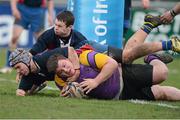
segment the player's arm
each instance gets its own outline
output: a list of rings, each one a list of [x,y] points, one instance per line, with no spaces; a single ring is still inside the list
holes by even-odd
[[[102,65],[100,73],[96,76],[95,81],[96,81],[98,85],[105,81],[112,76],[113,72],[117,69],[118,65],[118,63],[113,59],[105,55],[107,57],[106,60],[106,61],[103,65],[100,63]],[[101,62],[101,60],[97,60],[100,62]],[[97,63],[98,65],[98,62]]]
[[[53,24],[53,15],[54,5],[54,1],[52,0],[48,0],[48,5],[47,3],[48,9],[48,18],[49,26],[52,26]]]
[[[114,71],[118,68],[118,64],[115,60],[104,54],[99,53],[92,51],[84,51],[80,56],[80,63],[93,67],[95,69],[99,69],[100,71],[98,75],[93,79],[92,78],[84,79],[86,80],[80,83],[80,84],[83,89],[84,87],[83,91],[87,91],[86,92],[87,95],[91,90],[95,88],[99,85],[105,81],[109,78],[110,78]]]
[[[165,12],[161,17],[161,21],[165,24],[171,23],[171,22],[174,18],[176,15],[180,14],[180,2],[179,2],[170,10]]]
[[[172,10],[174,11],[175,15],[180,14],[180,2],[178,2]]]
[[[12,0],[10,1],[11,9],[12,13],[15,18],[19,20],[20,18],[21,20],[21,15],[18,9],[17,8],[17,4],[18,0]]]
[[[39,36],[37,41],[36,42],[30,50],[29,52],[34,56],[35,55],[42,52],[47,49],[49,44],[53,43],[53,41],[51,37],[52,36],[51,31],[53,30],[47,30],[43,33],[41,33],[43,34]]]

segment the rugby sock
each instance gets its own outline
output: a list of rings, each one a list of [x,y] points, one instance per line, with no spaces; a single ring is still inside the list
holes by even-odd
[[[9,57],[11,53],[11,51],[9,50],[7,50],[6,57],[6,67],[10,67],[9,61]]]
[[[148,22],[144,22],[143,27],[142,25],[141,29],[148,34],[153,30],[154,26],[152,23]]]
[[[159,57],[152,54],[148,55],[144,61],[146,61],[144,62],[150,64],[151,61],[155,59],[159,59]]]
[[[171,50],[172,48],[172,41],[170,40],[168,41],[162,41],[162,49],[165,50]]]

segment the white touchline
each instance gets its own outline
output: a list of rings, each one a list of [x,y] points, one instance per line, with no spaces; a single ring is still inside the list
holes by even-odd
[[[129,102],[137,104],[147,104],[159,106],[164,107],[175,109],[179,108],[179,106],[171,105],[172,104],[160,103],[153,103],[148,101],[140,100],[129,100]]]

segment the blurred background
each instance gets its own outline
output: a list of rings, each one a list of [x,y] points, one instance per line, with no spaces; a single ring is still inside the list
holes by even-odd
[[[124,44],[125,42],[133,33],[139,29],[143,22],[144,15],[149,13],[150,14],[159,15],[168,10],[172,8],[179,0],[150,0],[150,7],[146,9],[143,9],[142,5],[141,0],[132,0],[131,14],[130,21],[130,27],[124,36],[124,39],[119,39],[122,40]],[[14,20],[12,14],[11,16],[11,11],[9,3],[10,0],[0,0],[0,48],[6,48],[12,36],[12,28],[13,22]],[[167,40],[171,35],[180,35],[180,16],[176,16],[172,24],[160,26],[159,29],[156,29],[148,36],[147,41],[163,40]],[[31,31],[24,31],[19,40],[19,46],[22,47],[31,47],[35,41],[32,35]],[[68,6],[67,5],[68,0],[54,0],[55,10],[55,14]],[[81,32],[89,39],[95,39],[93,38],[89,38],[88,34],[86,34],[90,32],[85,32],[85,30],[78,30]],[[49,26],[48,27],[47,17],[45,17],[45,21],[44,24],[46,30]],[[117,47],[123,47],[123,45],[121,45]],[[76,17],[76,22],[79,21]],[[118,15],[117,12],[116,15]],[[89,27],[85,28],[88,29],[88,28]],[[76,30],[76,25],[75,28]]]

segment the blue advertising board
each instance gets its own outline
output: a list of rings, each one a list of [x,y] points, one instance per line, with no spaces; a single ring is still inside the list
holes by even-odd
[[[76,19],[75,22],[75,29],[79,31],[85,35],[89,40],[93,40],[98,42],[102,44],[107,44],[113,46],[115,46],[120,48],[122,47],[123,29],[124,9],[124,0],[69,0],[68,3],[68,9],[72,11],[74,14]]]

